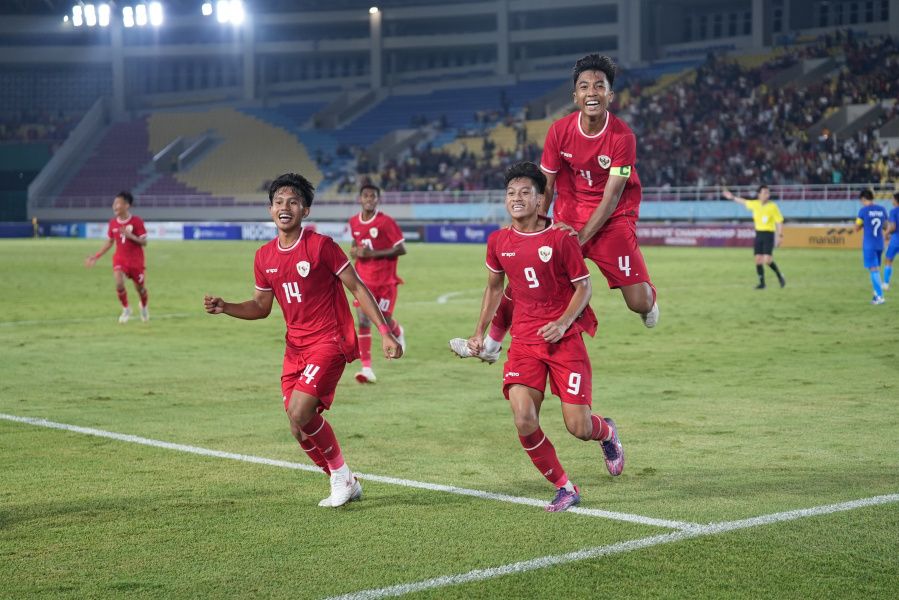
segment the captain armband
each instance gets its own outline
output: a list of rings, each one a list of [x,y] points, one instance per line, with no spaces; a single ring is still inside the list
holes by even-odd
[[[610,175],[625,177],[629,177],[631,173],[632,167],[630,166],[620,166],[618,167],[612,167],[610,170]]]

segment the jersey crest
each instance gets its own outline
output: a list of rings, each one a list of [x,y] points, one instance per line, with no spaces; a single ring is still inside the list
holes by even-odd
[[[601,155],[597,157],[598,164],[604,169],[608,169],[611,164],[611,158],[606,155]]]
[[[296,265],[296,269],[301,277],[306,278],[310,271],[310,263],[307,261],[299,261]]]
[[[369,229],[370,237],[375,240],[378,236],[379,232],[377,227],[373,227]]]
[[[538,255],[541,260],[545,263],[549,262],[552,256],[553,251],[552,247],[548,246],[543,246],[538,249]]]

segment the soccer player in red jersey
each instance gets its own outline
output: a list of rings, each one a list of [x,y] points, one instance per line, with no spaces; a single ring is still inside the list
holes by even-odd
[[[402,348],[392,334],[372,295],[361,281],[344,253],[331,238],[303,228],[302,221],[308,216],[314,197],[314,187],[301,175],[290,173],[277,177],[269,187],[270,214],[278,230],[278,237],[257,250],[254,263],[255,287],[253,298],[241,303],[230,303],[217,296],[205,295],[204,308],[210,314],[224,314],[247,320],[266,318],[271,312],[273,300],[277,300],[287,325],[286,346],[281,379],[282,395],[292,433],[308,456],[330,476],[331,494],[318,504],[327,507],[336,507],[361,497],[361,485],[347,466],[332,428],[320,414],[331,407],[336,387],[347,363],[359,357],[353,318],[341,284],[351,292],[382,335],[382,348],[387,359],[402,357]]]
[[[118,323],[127,323],[131,314],[125,283],[126,278],[132,279],[140,299],[140,318],[145,322],[149,320],[148,301],[148,292],[145,285],[145,264],[143,248],[147,245],[147,231],[141,218],[131,214],[130,209],[133,203],[133,195],[127,191],[121,191],[115,198],[112,207],[115,216],[108,222],[107,241],[97,253],[86,258],[85,265],[90,268],[115,244],[116,248],[113,257],[113,271],[118,297],[123,307]]]
[[[353,241],[349,254],[355,259],[355,267],[359,277],[371,291],[389,326],[405,352],[406,348],[403,329],[393,317],[397,296],[397,286],[404,282],[397,274],[398,257],[406,254],[402,231],[393,219],[379,210],[380,188],[371,184],[365,184],[359,192],[360,213],[348,219]],[[353,305],[357,307],[358,333],[362,370],[354,376],[359,383],[374,383],[377,379],[371,367],[371,323],[359,306],[357,299]]]
[[[637,241],[636,230],[642,188],[636,169],[636,140],[631,128],[607,110],[614,96],[612,89],[617,66],[607,57],[591,53],[576,62],[573,74],[574,88],[573,99],[579,110],[553,123],[547,133],[540,164],[547,177],[546,195],[539,212],[546,214],[556,196],[554,220],[576,228],[584,257],[594,261],[605,277],[610,288],[619,288],[629,309],[641,315],[645,327],[654,327],[660,318],[656,294]],[[508,298],[493,322],[481,359],[491,363],[499,354],[501,342],[510,325]],[[463,358],[471,355],[463,349],[460,353],[452,340],[449,346]]]
[[[575,237],[542,222],[537,212],[545,191],[546,177],[534,163],[523,162],[513,165],[506,173],[506,207],[512,219],[511,227],[498,230],[488,237],[486,260],[488,278],[478,323],[467,344],[472,355],[479,355],[484,345],[483,331],[494,315],[503,297],[504,281],[508,278],[513,300],[512,341],[504,368],[503,392],[510,404],[521,444],[541,474],[557,488],[556,496],[545,510],[559,513],[580,502],[580,493],[562,468],[552,444],[540,428],[539,416],[548,377],[551,391],[562,400],[563,419],[570,433],[581,440],[595,440],[600,443],[609,473],[618,476],[623,469],[624,455],[614,422],[592,413],[592,373],[589,357],[580,333],[595,334],[597,322],[588,304],[591,294],[590,275]]]

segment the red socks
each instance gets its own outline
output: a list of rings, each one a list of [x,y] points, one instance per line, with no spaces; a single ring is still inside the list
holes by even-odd
[[[360,359],[363,367],[371,367],[372,361],[371,357],[372,335],[370,326],[363,326],[359,325],[358,342],[360,353]]]
[[[125,289],[119,290],[117,288],[117,294],[120,302],[124,308],[128,308],[129,304],[128,301],[127,292]]]
[[[140,293],[140,303],[142,307],[147,307],[148,299],[148,293],[145,287],[143,291],[143,292]]]
[[[331,472],[335,471],[344,466],[345,462],[343,458],[339,444],[330,425],[320,414],[316,414],[305,426],[301,427],[302,431],[319,452],[323,460]]]
[[[301,448],[315,464],[321,468],[327,475],[330,475],[330,470],[326,461],[321,453],[312,442],[307,439],[299,444]]]
[[[557,488],[563,487],[568,481],[567,475],[558,460],[555,448],[539,427],[536,431],[526,436],[519,436],[520,442],[533,463],[545,478]]]
[[[402,329],[399,324],[396,320],[392,320],[391,332],[394,336],[398,338],[402,333]]]
[[[607,441],[611,438],[612,432],[610,427],[603,419],[592,413],[591,418],[593,427],[591,437],[592,440],[603,441]]]

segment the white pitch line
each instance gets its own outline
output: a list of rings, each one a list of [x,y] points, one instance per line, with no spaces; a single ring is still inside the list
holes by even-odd
[[[552,555],[490,568],[472,570],[464,573],[433,578],[416,582],[360,591],[344,595],[331,597],[326,600],[371,600],[480,581],[611,555],[618,554],[669,543],[808,517],[823,515],[865,507],[899,502],[899,494],[890,494],[847,502],[777,513],[739,520],[701,525],[679,531],[611,544],[559,555]]]
[[[104,317],[93,317],[62,319],[24,320],[12,321],[4,321],[0,322],[0,327],[32,326],[33,325],[50,325],[69,324],[105,321],[111,323],[116,323],[118,317],[114,316],[106,316]],[[194,316],[194,313],[171,313],[169,314],[151,314],[151,320],[179,318],[184,318]],[[133,315],[136,322],[138,315]],[[204,314],[199,312],[195,314]]]
[[[456,291],[440,295],[436,300],[437,304],[447,304],[450,299],[459,296],[465,292],[460,291]]]
[[[45,419],[24,417],[0,413],[0,418],[9,421],[111,439],[119,441],[172,450],[199,455],[312,472],[321,473],[319,468],[311,465],[242,454],[226,452],[96,429],[54,422]],[[360,479],[392,485],[449,493],[489,500],[540,507],[544,507],[547,502],[536,499],[500,494],[453,486],[423,482],[378,475],[355,473]],[[566,512],[588,516],[635,523],[650,526],[688,530],[699,526],[698,524],[648,517],[640,515],[574,507]]]

